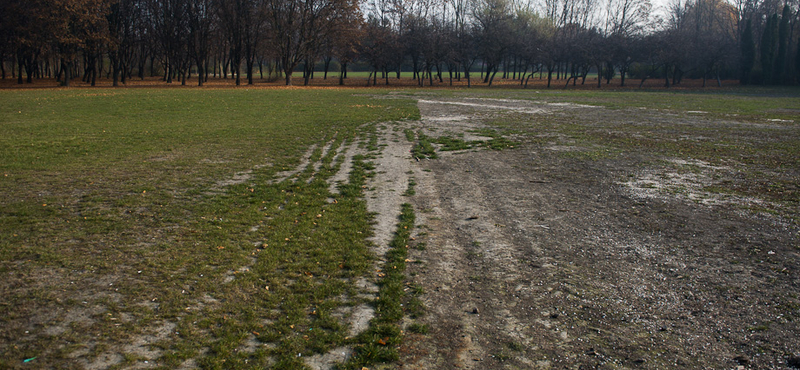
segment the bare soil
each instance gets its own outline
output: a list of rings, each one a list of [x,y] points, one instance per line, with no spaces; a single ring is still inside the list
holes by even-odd
[[[567,119],[574,122],[613,119],[638,121],[645,125],[672,119],[660,112],[637,109],[610,111],[591,107],[495,99],[423,97],[419,103],[423,120],[397,124],[430,135],[482,139],[475,131],[507,117],[530,117],[530,129],[511,138],[520,144],[508,150],[473,149],[456,152],[439,152],[439,159],[417,160],[407,154],[412,146],[398,130],[383,129],[384,157],[378,159],[372,201],[381,200],[379,210],[397,215],[396,202],[379,195],[394,192],[399,197],[409,176],[416,180],[416,195],[404,199],[415,206],[418,228],[408,273],[412,282],[423,288],[427,315],[417,321],[430,327],[429,334],[406,334],[398,367],[411,369],[626,368],[789,368],[789,360],[800,353],[800,233],[796,223],[783,216],[797,213],[796,209],[779,214],[755,212],[750,205],[768,200],[715,195],[705,191],[707,184],[737,171],[686,158],[659,158],[639,152],[593,157],[579,155],[597,148],[586,148],[534,127],[537,118]],[[679,116],[680,124],[738,125],[734,122],[709,122],[700,115]],[[397,165],[398,153],[405,153],[403,165]]]

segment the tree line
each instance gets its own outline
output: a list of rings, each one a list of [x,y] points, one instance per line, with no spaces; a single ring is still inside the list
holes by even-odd
[[[744,84],[800,84],[800,49],[798,0],[672,0],[660,8],[645,0],[0,0],[0,73],[4,80],[9,75],[21,84],[37,78],[55,78],[67,87],[75,77],[93,85],[102,73],[110,77],[115,86],[137,77],[159,76],[167,83],[185,83],[194,77],[200,86],[212,76],[236,79],[236,84],[253,84],[255,79],[282,79],[290,86],[296,73],[302,73],[306,85],[319,68],[326,79],[330,67],[339,69],[339,83],[344,85],[348,70],[355,64],[369,68],[371,84],[388,83],[408,70],[420,86],[451,83],[465,78],[469,86],[479,71],[481,82],[491,85],[498,74],[526,86],[532,77],[547,78],[547,83],[584,84],[590,74],[596,75],[597,87],[616,81],[623,86],[628,78],[638,79],[641,86],[647,79],[661,79],[668,88],[688,77],[721,83],[721,79],[737,79]]]

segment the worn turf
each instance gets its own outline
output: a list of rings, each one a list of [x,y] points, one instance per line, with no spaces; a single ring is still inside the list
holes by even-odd
[[[306,356],[349,343],[346,321],[336,315],[364,301],[354,283],[374,264],[368,241],[370,218],[360,192],[365,174],[356,172],[338,194],[330,193],[327,180],[340,168],[343,157],[337,155],[345,144],[358,141],[363,124],[414,117],[418,113],[412,101],[355,96],[352,90],[244,90],[122,89],[118,90],[64,90],[1,92],[0,124],[0,272],[3,276],[0,327],[0,367],[13,368],[33,363],[38,367],[123,367],[158,358],[165,369],[191,363],[206,368],[256,367],[297,368]],[[280,173],[298,168],[292,176],[281,180]],[[300,166],[302,156],[309,150],[308,166]]]

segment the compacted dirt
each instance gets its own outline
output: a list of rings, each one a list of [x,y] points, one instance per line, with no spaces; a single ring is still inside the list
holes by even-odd
[[[413,369],[644,368],[793,368],[800,359],[800,238],[796,224],[781,217],[743,210],[741,199],[717,199],[710,194],[698,201],[692,194],[665,191],[677,178],[654,166],[640,163],[634,154],[591,159],[564,154],[586,149],[535,139],[531,132],[509,137],[519,144],[501,151],[478,149],[440,153],[437,159],[414,159],[409,152],[412,145],[396,127],[404,127],[427,135],[489,140],[475,132],[507,117],[535,116],[580,118],[605,114],[597,108],[495,99],[423,98],[419,100],[422,120],[383,128],[384,156],[378,159],[371,200],[390,205],[405,201],[414,204],[418,226],[408,274],[411,281],[424,289],[422,297],[427,314],[415,322],[429,325],[426,334],[407,333],[397,367]],[[663,119],[661,112],[617,111],[613,116],[644,121]],[[714,166],[692,161],[695,170],[683,187],[704,179],[703,170]],[[408,177],[416,181],[415,196],[401,197]],[[397,215],[399,209],[379,209]],[[402,153],[403,165],[396,164]],[[664,158],[673,162],[687,159]]]

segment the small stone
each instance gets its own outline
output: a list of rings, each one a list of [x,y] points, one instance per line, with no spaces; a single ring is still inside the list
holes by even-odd
[[[787,365],[792,368],[799,369],[800,369],[800,355],[790,355],[787,359]]]
[[[747,356],[743,355],[739,355],[739,356],[734,357],[734,361],[735,361],[740,365],[747,365],[750,361],[750,360]]]
[[[479,310],[477,308],[473,308],[472,313],[473,314],[479,314]]]

